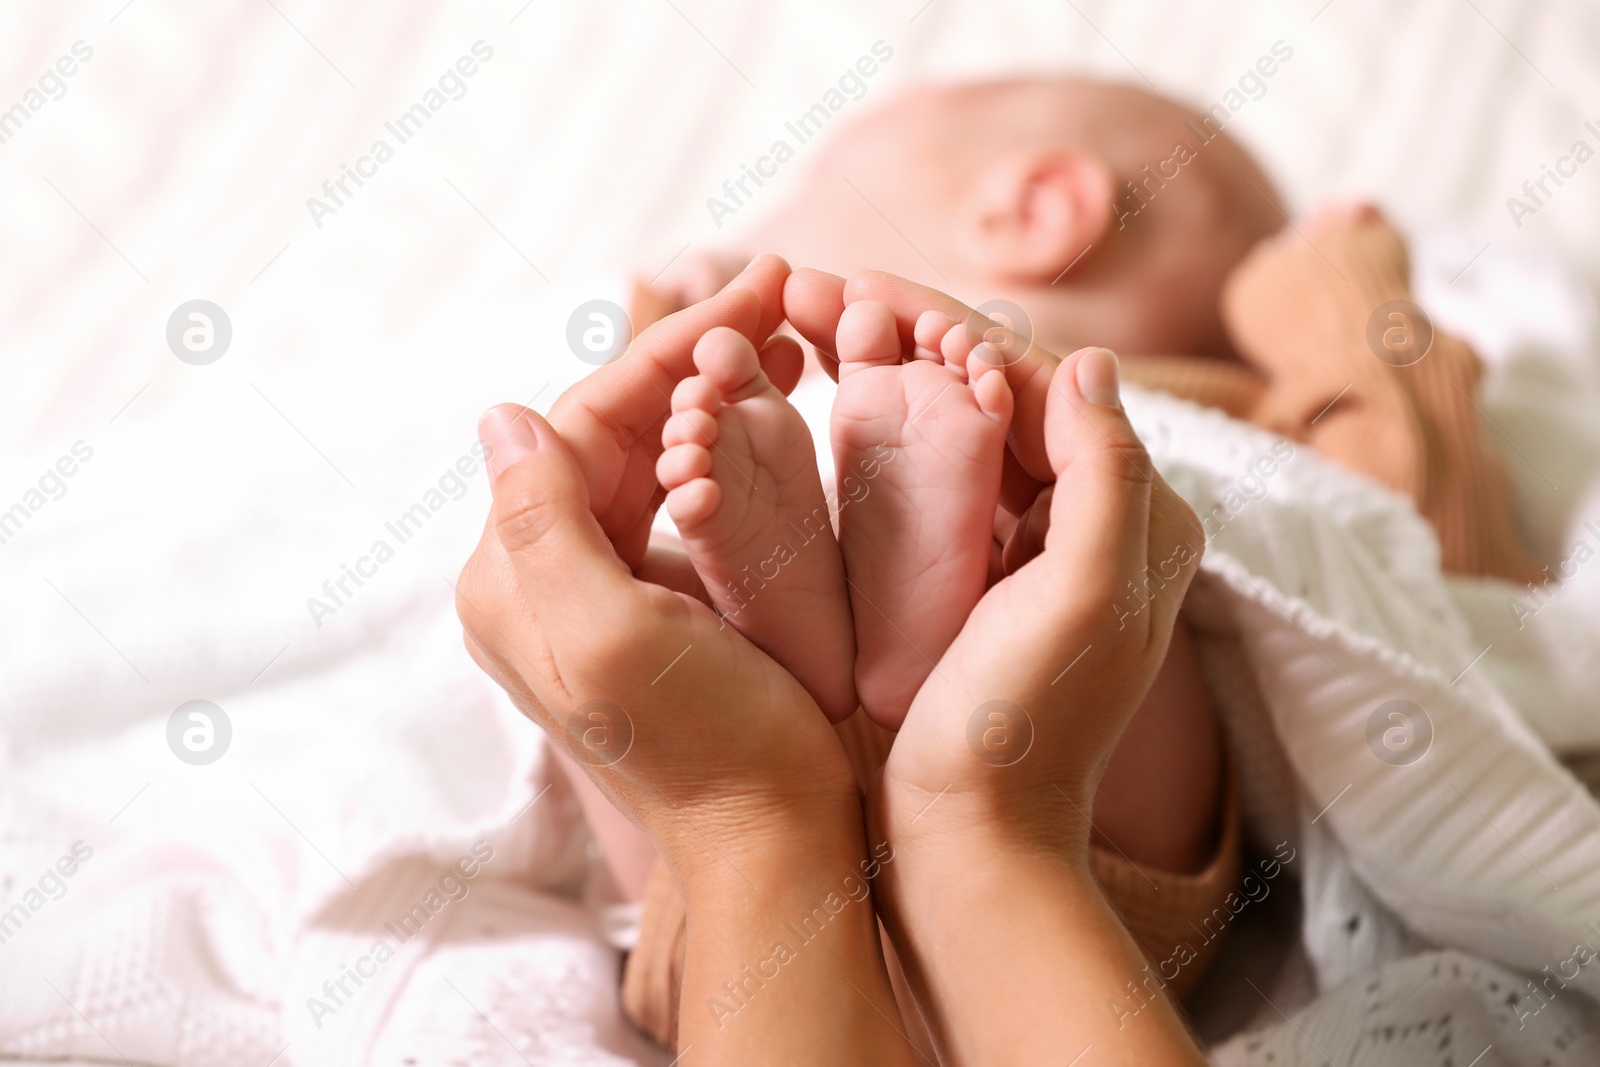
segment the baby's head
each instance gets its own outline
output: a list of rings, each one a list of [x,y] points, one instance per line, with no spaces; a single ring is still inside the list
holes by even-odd
[[[941,289],[974,305],[999,298],[1022,306],[1039,341],[1065,351],[1094,343],[1127,353],[1225,355],[1231,351],[1221,323],[1219,297],[1224,278],[1251,246],[1283,225],[1276,192],[1258,164],[1210,118],[1138,88],[1079,79],[1032,78],[914,91],[867,115],[843,131],[822,153],[802,193],[752,236],[755,244],[803,264],[845,274],[866,268],[885,269]]]

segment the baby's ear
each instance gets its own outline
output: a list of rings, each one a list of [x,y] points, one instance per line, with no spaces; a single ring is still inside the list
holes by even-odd
[[[1030,150],[996,158],[978,174],[963,214],[963,238],[976,265],[1000,281],[1051,284],[1103,239],[1113,217],[1114,177],[1109,164],[1094,154],[1063,150]]]

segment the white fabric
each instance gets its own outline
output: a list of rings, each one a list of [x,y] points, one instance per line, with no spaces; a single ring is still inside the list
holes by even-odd
[[[1157,6],[940,0],[878,10],[834,2],[543,4],[9,4],[0,14],[5,110],[81,39],[95,54],[0,149],[7,254],[0,258],[5,388],[0,391],[0,510],[24,500],[79,440],[93,451],[1,547],[0,902],[29,914],[0,947],[0,1056],[166,1064],[381,1063],[462,1055],[474,1062],[665,1062],[633,1041],[614,1007],[614,956],[566,905],[584,875],[584,838],[570,796],[546,784],[536,737],[462,654],[449,590],[487,502],[481,473],[447,485],[483,406],[504,399],[548,401],[586,369],[563,345],[567,314],[582,300],[621,292],[596,274],[625,262],[652,274],[686,246],[719,238],[703,202],[879,38],[896,50],[860,107],[917,80],[1040,68],[1139,77],[1200,103],[1215,102],[1279,38],[1296,54],[1231,124],[1303,206],[1330,192],[1374,193],[1404,219],[1468,222],[1475,234],[1439,251],[1426,298],[1498,364],[1483,407],[1533,467],[1513,461],[1523,514],[1541,546],[1567,550],[1597,512],[1594,316],[1562,281],[1511,253],[1529,239],[1551,243],[1595,278],[1600,205],[1578,178],[1518,231],[1504,202],[1579,136],[1600,86],[1593,4],[1454,3]],[[1595,743],[1597,564],[1584,567],[1520,630],[1502,585],[1438,581],[1425,531],[1391,499],[1302,457],[1219,537],[1206,574],[1222,651],[1234,626],[1259,676],[1223,669],[1235,745],[1254,754],[1252,827],[1262,838],[1299,840],[1317,887],[1304,938],[1325,997],[1303,1007],[1268,991],[1298,1022],[1360,1037],[1343,992],[1366,979],[1411,989],[1421,958],[1389,962],[1397,935],[1340,948],[1340,919],[1387,914],[1480,960],[1474,974],[1554,962],[1595,870],[1592,839],[1565,846],[1593,815],[1532,738],[1569,750]],[[405,911],[480,839],[495,850],[476,881],[317,1030],[306,1001],[372,948],[342,915],[353,899]],[[1260,435],[1149,398],[1137,411],[1171,477],[1197,501],[1237,480]],[[481,39],[495,51],[442,112],[319,228],[305,205]],[[1437,751],[1400,775],[1378,767],[1307,829],[1366,756],[1362,700],[1409,692],[1435,716]],[[1516,845],[1451,858],[1426,817],[1384,820],[1373,806],[1396,791],[1465,840],[1473,816],[1424,775],[1451,758],[1458,784]],[[173,307],[197,296],[221,303],[234,325],[232,349],[206,368],[174,360],[162,336]],[[427,525],[318,626],[305,605],[433,489]],[[166,747],[167,716],[192,698],[223,705],[235,730],[229,752],[207,768],[180,763]],[[1574,989],[1528,1026],[1545,1051],[1581,1003]],[[1355,681],[1346,687],[1277,615],[1281,610]],[[69,877],[48,875],[79,840],[93,853]],[[801,178],[799,163],[762,191],[761,212]],[[1539,1062],[1508,1038],[1481,1062]],[[1265,1049],[1299,1047],[1273,1012]],[[1500,777],[1466,773],[1489,745]],[[1519,847],[1561,890],[1519,868]]]

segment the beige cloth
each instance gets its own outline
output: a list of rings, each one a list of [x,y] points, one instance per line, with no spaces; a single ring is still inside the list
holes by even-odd
[[[1225,322],[1244,363],[1177,357],[1133,357],[1123,362],[1128,380],[1218,408],[1311,447],[1336,463],[1369,475],[1411,498],[1439,537],[1443,569],[1448,573],[1499,577],[1518,582],[1541,580],[1538,567],[1523,546],[1516,527],[1509,480],[1477,407],[1482,368],[1478,357],[1462,339],[1433,329],[1410,301],[1410,263],[1401,237],[1381,219],[1367,219],[1304,238],[1293,234],[1265,242],[1233,272],[1223,293]]]

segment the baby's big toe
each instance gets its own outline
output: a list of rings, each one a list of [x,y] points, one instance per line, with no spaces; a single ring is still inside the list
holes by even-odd
[[[859,301],[848,305],[840,319],[836,335],[836,351],[839,358],[841,378],[863,367],[900,365],[902,353],[897,325],[892,311],[884,304],[873,301]]]
[[[694,362],[702,377],[714,385],[724,403],[736,403],[772,388],[762,369],[757,351],[747,338],[729,327],[717,327],[704,334],[694,349]]]
[[[900,662],[897,657],[880,654],[874,657],[864,648],[857,653],[856,690],[862,709],[878,727],[897,732],[903,724],[913,699],[925,675],[917,670],[915,665]]]

